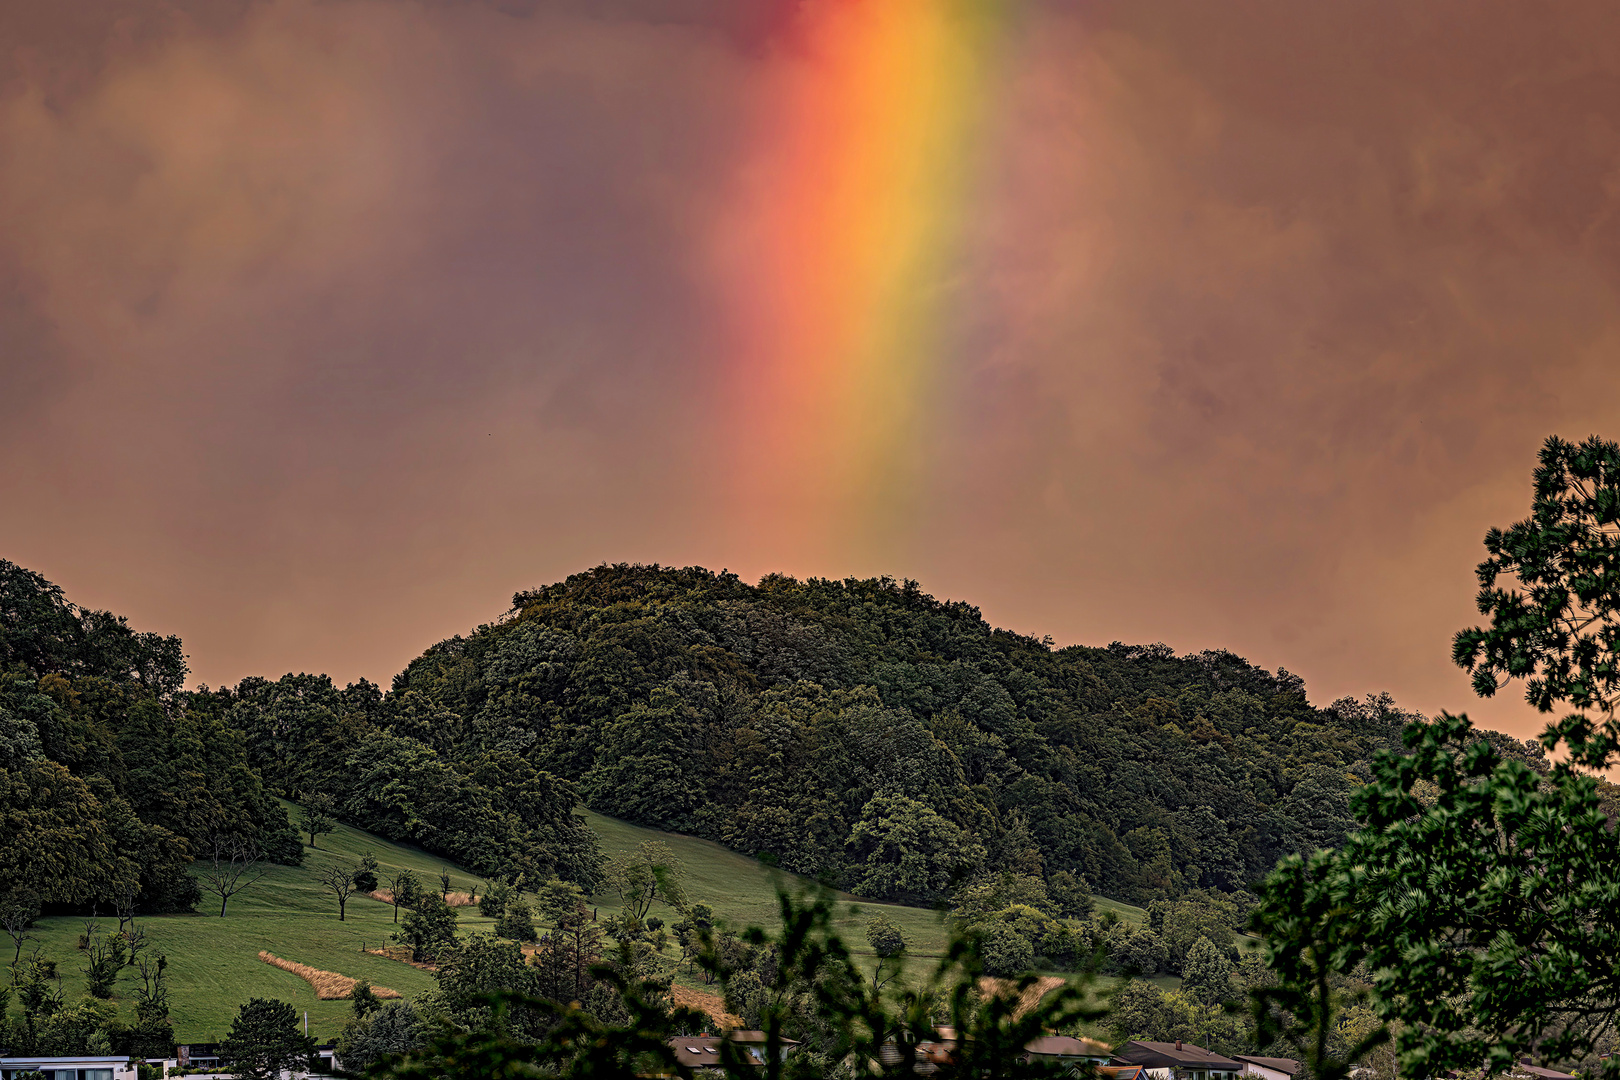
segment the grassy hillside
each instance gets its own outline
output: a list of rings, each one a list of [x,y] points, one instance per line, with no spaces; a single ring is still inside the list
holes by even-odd
[[[645,840],[660,840],[669,844],[686,866],[689,900],[710,905],[736,930],[754,924],[768,929],[777,925],[777,887],[793,891],[813,887],[811,880],[786,873],[710,841],[636,826],[624,821],[587,811],[587,821],[600,839],[608,857],[631,850]],[[842,902],[838,926],[850,944],[861,954],[870,955],[864,936],[865,919],[880,909],[903,928],[917,957],[939,956],[943,951],[946,935],[940,913],[927,909],[868,901],[840,892]],[[604,912],[619,909],[616,896],[599,896],[594,899]],[[673,914],[655,905],[654,914],[673,922]]]
[[[666,841],[686,866],[689,900],[709,904],[735,928],[756,925],[769,929],[776,925],[778,886],[794,890],[812,886],[808,879],[780,871],[713,842],[681,834],[660,832],[585,810],[586,819],[609,857],[631,850],[645,840]],[[943,953],[948,934],[940,911],[871,901],[845,893],[837,893],[841,902],[835,924],[860,961],[869,962],[874,958],[864,936],[865,920],[880,910],[902,928],[911,944],[907,975],[921,975],[932,968],[934,960]],[[1143,908],[1098,896],[1095,900],[1098,910],[1111,910],[1130,923],[1145,924],[1147,915]],[[604,914],[618,909],[617,897],[599,896],[592,898]],[[1180,986],[1178,978],[1170,974],[1152,979],[1165,990]],[[698,979],[682,971],[676,981],[698,986]],[[653,913],[673,922],[673,914],[655,905]],[[1106,1035],[1100,1028],[1091,1033]]]
[[[350,1011],[347,1001],[319,1001],[306,981],[258,960],[261,949],[315,967],[369,980],[412,997],[433,987],[432,974],[360,950],[385,943],[394,928],[392,906],[359,895],[349,900],[346,921],[339,921],[334,898],[317,882],[319,873],[336,862],[350,867],[368,850],[378,858],[380,879],[407,867],[428,884],[448,865],[455,890],[475,890],[481,880],[437,857],[344,825],[307,852],[303,867],[268,866],[262,881],[231,900],[224,918],[217,916],[217,900],[206,897],[197,914],[141,917],[138,924],[152,941],[149,956],[161,952],[169,957],[172,1016],[179,1042],[202,1042],[222,1039],[239,1006],[253,996],[283,999],[308,1014],[311,1033],[324,1040],[337,1034]],[[710,841],[648,829],[587,811],[587,821],[610,857],[652,838],[668,843],[685,863],[690,900],[709,904],[728,925],[774,927],[777,915],[776,889],[809,887],[809,880],[778,871]],[[940,913],[927,909],[876,903],[843,894],[838,926],[859,956],[870,957],[863,933],[865,919],[879,909],[902,927],[912,943],[913,970],[923,969],[944,947],[946,933]],[[71,1002],[84,995],[83,955],[74,947],[86,920],[78,917],[41,918],[25,951],[40,945],[44,957],[58,962],[65,1000]],[[491,923],[470,907],[457,910],[463,933],[491,929]],[[124,970],[114,998],[124,1005],[137,982],[133,968]],[[1146,916],[1142,909],[1099,898],[1098,903],[1138,922]],[[592,900],[604,915],[618,910],[617,897],[601,894]],[[654,912],[672,923],[674,913],[655,905]],[[101,918],[103,930],[116,929],[116,919]],[[681,973],[678,980],[697,984],[691,973]]]
[[[172,1017],[179,1042],[222,1039],[239,1006],[251,997],[279,998],[308,1013],[310,1031],[323,1039],[335,1035],[350,1009],[347,1001],[318,1001],[308,982],[257,959],[260,949],[322,969],[336,971],[414,996],[432,987],[431,974],[381,957],[362,954],[361,948],[382,945],[393,928],[393,907],[359,895],[349,899],[346,921],[339,922],[336,902],[317,882],[319,872],[336,862],[352,866],[366,850],[376,854],[384,880],[399,868],[408,868],[429,883],[447,863],[433,856],[342,825],[335,833],[320,838],[318,849],[307,849],[303,867],[270,866],[259,883],[231,900],[224,918],[218,917],[218,901],[206,895],[196,914],[142,917],[137,922],[152,942],[149,954],[167,954]],[[25,952],[39,944],[44,957],[58,962],[65,1000],[71,1002],[84,995],[83,956],[74,946],[86,920],[78,917],[51,917],[40,919]],[[125,1005],[138,981],[132,968],[126,968],[117,985],[116,998],[130,1016],[133,1006]],[[453,883],[460,890],[477,886],[480,880],[452,866]],[[490,921],[476,917],[476,910],[461,909],[463,927],[488,927]],[[116,929],[116,919],[100,918],[103,930]]]

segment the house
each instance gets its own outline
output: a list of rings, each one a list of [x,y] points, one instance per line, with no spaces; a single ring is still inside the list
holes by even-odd
[[[1094,1067],[1095,1074],[1102,1080],[1145,1080],[1143,1074],[1145,1070],[1142,1065],[1099,1065]]]
[[[766,1064],[766,1033],[762,1031],[738,1029],[721,1036],[677,1036],[667,1040],[678,1062],[686,1068],[717,1070],[722,1069],[722,1044],[729,1041],[742,1050],[744,1059],[762,1067]],[[780,1054],[784,1055],[799,1043],[795,1040],[782,1038]]]
[[[1243,1074],[1262,1080],[1291,1080],[1300,1072],[1300,1062],[1294,1059],[1243,1055],[1232,1055],[1233,1059],[1244,1065]]]
[[[1111,1048],[1106,1044],[1091,1039],[1053,1035],[1035,1039],[1025,1045],[1024,1062],[1062,1063],[1103,1065],[1108,1062],[1112,1054]]]
[[[21,1057],[0,1057],[0,1080],[12,1080],[24,1074],[37,1072],[43,1074],[45,1080],[136,1080],[137,1071],[129,1056]]]
[[[1112,1063],[1118,1065],[1134,1065],[1143,1067],[1138,1080],[1234,1080],[1244,1070],[1241,1063],[1192,1044],[1179,1041],[1171,1043],[1132,1040],[1114,1051]]]
[[[936,1039],[919,1041],[913,1046],[913,1072],[928,1077],[956,1063],[959,1042],[956,1031],[953,1027],[944,1026],[935,1029]],[[879,1063],[886,1068],[892,1068],[903,1061],[904,1055],[898,1042],[892,1036],[879,1048]]]

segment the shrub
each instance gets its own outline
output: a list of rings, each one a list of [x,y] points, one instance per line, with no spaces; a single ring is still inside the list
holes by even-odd
[[[1005,922],[992,924],[983,937],[983,960],[985,973],[997,977],[1011,977],[1028,970],[1034,960],[1034,949],[1031,941],[1011,925]]]
[[[510,885],[499,881],[486,884],[478,901],[479,913],[486,918],[499,919],[503,914],[507,905],[514,895],[514,891]]]
[[[505,908],[496,924],[495,931],[497,936],[521,942],[530,942],[536,939],[536,933],[529,904],[520,897],[515,897],[506,903]]]
[[[361,858],[352,879],[356,889],[363,893],[371,893],[379,888],[379,879],[377,875],[378,862],[374,854],[368,851]]]

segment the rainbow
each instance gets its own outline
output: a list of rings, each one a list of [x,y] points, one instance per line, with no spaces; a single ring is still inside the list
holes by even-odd
[[[791,532],[801,546],[858,528],[881,528],[902,509],[924,468],[919,449],[943,368],[950,290],[960,260],[964,203],[971,197],[1006,0],[815,0],[800,6],[795,23],[780,40],[758,116],[759,132],[738,174],[715,249],[726,329],[727,381],[735,440],[729,451],[734,514],[756,541]]]

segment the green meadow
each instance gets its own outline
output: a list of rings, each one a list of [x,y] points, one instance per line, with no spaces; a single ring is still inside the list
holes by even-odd
[[[218,915],[218,899],[206,895],[195,914],[141,917],[137,923],[150,941],[145,955],[166,954],[172,1018],[178,1042],[208,1042],[223,1038],[240,1005],[254,996],[290,1001],[308,1020],[310,1033],[323,1041],[336,1036],[351,1009],[347,1001],[319,1001],[307,981],[259,960],[261,950],[320,969],[339,972],[413,997],[433,987],[431,973],[362,950],[386,944],[395,927],[393,906],[357,894],[349,899],[345,920],[339,921],[335,898],[318,882],[319,873],[336,863],[351,867],[368,850],[377,858],[382,883],[399,869],[409,869],[435,889],[440,869],[450,869],[453,890],[476,891],[482,880],[435,856],[343,825],[309,849],[302,867],[266,866],[261,881],[232,899],[223,918]],[[586,818],[610,857],[652,838],[668,843],[685,865],[689,900],[710,905],[728,927],[776,926],[779,889],[810,890],[813,884],[708,841],[639,827],[587,811]],[[864,935],[865,920],[880,910],[901,927],[911,943],[908,975],[922,974],[944,950],[947,934],[941,912],[869,901],[840,893],[836,925],[859,959],[872,960]],[[75,945],[88,920],[82,917],[40,918],[23,950],[57,962],[65,1001],[76,1001],[85,993],[84,958]],[[462,933],[492,929],[492,921],[466,906],[457,910]],[[115,990],[115,1002],[126,1006],[138,981],[133,968],[126,968]],[[1097,904],[1137,923],[1146,919],[1143,910],[1098,897]],[[592,903],[604,915],[618,910],[618,897],[598,895]],[[651,912],[671,924],[679,915],[657,903]],[[693,972],[680,970],[677,981],[702,986]],[[96,919],[103,931],[116,930],[116,918]]]

